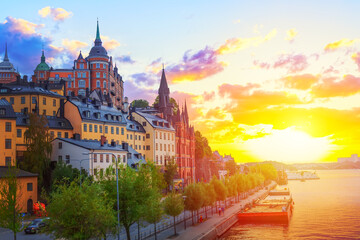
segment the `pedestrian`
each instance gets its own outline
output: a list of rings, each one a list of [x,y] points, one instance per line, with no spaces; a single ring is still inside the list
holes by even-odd
[[[223,206],[221,209],[223,215],[224,217],[224,210],[225,210]]]
[[[203,218],[201,214],[200,217],[199,222],[202,223],[203,222]]]
[[[219,206],[218,211],[220,217],[221,214],[221,210],[222,210]]]

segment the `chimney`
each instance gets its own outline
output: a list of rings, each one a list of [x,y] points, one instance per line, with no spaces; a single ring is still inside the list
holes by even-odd
[[[111,141],[111,146],[114,147],[116,147],[116,144],[114,140]]]
[[[128,151],[128,143],[124,142],[122,142],[122,148],[126,151]]]
[[[102,135],[100,140],[101,146],[105,146],[104,145],[106,142],[106,137]]]
[[[123,105],[124,103],[124,112],[128,112],[129,108],[128,97],[125,97],[124,101]]]
[[[64,115],[64,99],[61,99],[60,102],[60,117],[62,117],[63,119]]]
[[[73,135],[73,139],[76,140],[80,140],[80,134],[76,133],[74,134]]]

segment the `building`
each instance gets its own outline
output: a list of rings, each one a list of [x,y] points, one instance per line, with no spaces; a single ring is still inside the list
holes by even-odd
[[[51,158],[51,162],[56,162],[63,161],[71,165],[75,168],[84,169],[91,175],[95,175],[99,174],[102,175],[107,168],[115,164],[115,156],[120,165],[124,166],[127,165],[135,169],[141,164],[145,163],[143,156],[128,145],[127,143],[117,144],[113,141],[107,144],[106,137],[102,137],[100,141],[96,140],[82,140],[75,137],[75,139],[57,138],[52,141],[53,148]]]
[[[7,49],[7,44],[5,44],[5,52],[3,60],[4,61],[0,63],[0,83],[6,83],[15,82],[20,75],[15,69],[12,63],[9,61]]]
[[[95,90],[101,91],[103,95],[107,96],[112,102],[115,107],[119,109],[123,109],[123,95],[124,89],[122,77],[118,72],[118,68],[113,63],[112,57],[108,55],[106,49],[102,46],[102,42],[100,36],[99,23],[97,23],[96,37],[94,42],[94,46],[91,49],[88,56],[84,58],[80,50],[78,58],[74,62],[72,68],[64,69],[54,69],[47,64],[44,51],[42,51],[41,61],[36,68],[32,77],[32,81],[38,83],[44,83],[48,82],[53,83],[58,83],[62,80],[66,82],[66,90],[64,95],[71,96],[76,96],[80,95],[85,96],[87,91],[91,92]]]
[[[352,154],[351,157],[345,158],[347,157],[338,158],[338,163],[353,163],[360,162],[360,157],[359,159],[358,154]]]
[[[16,162],[16,115],[11,105],[8,101],[4,99],[0,99],[0,156],[0,166],[14,166]]]
[[[33,209],[33,203],[37,203],[37,174],[30,173],[19,169],[6,167],[4,166],[0,166],[0,184],[6,184],[6,179],[9,175],[9,170],[13,172],[11,174],[17,177],[17,185],[18,185],[17,189],[18,203],[20,207],[22,213],[31,213]]]

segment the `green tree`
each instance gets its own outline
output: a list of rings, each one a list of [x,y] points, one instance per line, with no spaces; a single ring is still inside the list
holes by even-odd
[[[149,102],[146,100],[142,99],[139,99],[135,100],[131,102],[131,106],[137,108],[145,108],[149,106]]]
[[[203,205],[204,199],[204,191],[201,185],[196,183],[194,183],[189,185],[184,189],[185,203],[185,209],[191,211],[192,213],[192,224],[194,224],[194,220],[193,213],[194,211],[198,211]]]
[[[204,191],[204,199],[203,206],[205,207],[205,211],[206,217],[207,219],[207,206],[212,206],[213,204],[216,200],[216,194],[214,189],[212,185],[208,183],[202,183]]]
[[[48,130],[46,117],[43,115],[40,116],[34,113],[30,113],[29,118],[30,122],[24,134],[27,150],[24,154],[24,160],[20,164],[20,168],[26,171],[39,174],[38,177],[38,187],[39,191],[43,186],[48,193],[50,189],[51,176],[50,165],[50,157],[52,150],[51,137]]]
[[[13,233],[13,239],[16,240],[16,233],[22,231],[22,218],[20,214],[21,213],[21,209],[19,205],[20,194],[21,190],[16,177],[18,169],[10,166],[5,177],[1,179],[0,184],[0,227],[6,228],[10,229]]]
[[[210,182],[212,185],[216,194],[216,200],[219,201],[224,201],[226,198],[227,194],[227,190],[223,182],[219,180],[216,176],[213,176],[213,177]]]
[[[173,114],[176,114],[179,109],[179,107],[175,99],[171,97],[170,99],[170,103],[172,103],[174,107],[173,110]],[[151,106],[156,106],[154,105],[159,103],[159,97],[158,95],[154,101],[153,105]]]
[[[56,238],[75,239],[85,239],[105,237],[108,232],[115,232],[116,228],[116,222],[115,215],[112,208],[113,202],[106,198],[106,192],[101,189],[99,184],[91,184],[87,181],[82,184],[82,189],[76,182],[72,182],[69,186],[65,185],[59,186],[51,195],[50,203],[47,208],[48,214],[50,218],[48,222],[49,224],[46,230],[49,234],[53,234]]]
[[[176,230],[176,226],[175,217],[179,215],[180,213],[184,211],[184,202],[182,196],[179,194],[177,194],[173,191],[166,197],[163,203],[164,208],[164,212],[168,215],[173,217],[174,229],[174,233],[175,237],[177,235]]]
[[[237,170],[237,166],[235,162],[236,161],[230,160],[228,161],[226,161],[225,164],[225,169],[229,172],[227,173],[231,176],[235,174]]]
[[[177,165],[174,160],[169,160],[171,161],[167,161],[167,166],[166,164],[164,175],[164,179],[167,185],[167,190],[171,188],[172,190],[173,186],[173,181],[175,174],[176,176],[177,170]]]
[[[150,223],[154,224],[154,228],[155,240],[157,240],[157,230],[156,225],[161,219],[163,215],[163,208],[160,201],[161,199],[161,195],[160,193],[155,191],[156,192],[152,192],[151,196],[146,200],[145,205],[143,210],[144,218],[148,223]]]

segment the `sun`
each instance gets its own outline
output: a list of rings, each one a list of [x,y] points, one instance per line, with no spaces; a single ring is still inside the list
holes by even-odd
[[[274,161],[280,161],[286,163],[318,162],[327,155],[332,148],[332,144],[329,137],[315,138],[306,133],[291,127],[283,130],[272,130],[270,134],[263,137],[262,138],[250,139],[245,142],[245,149],[261,161],[273,160]]]

